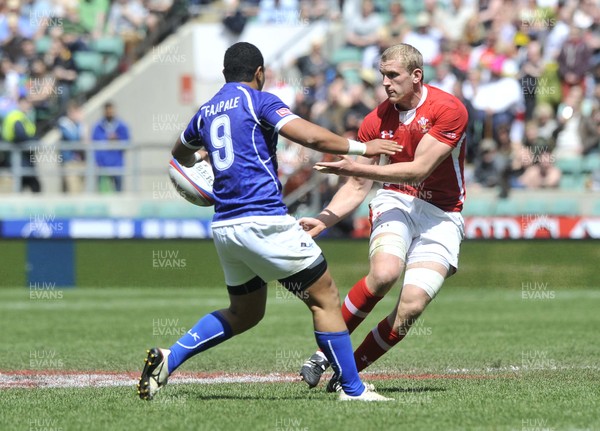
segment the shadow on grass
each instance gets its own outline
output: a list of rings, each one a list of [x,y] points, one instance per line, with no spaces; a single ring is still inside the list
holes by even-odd
[[[202,393],[197,390],[181,390],[174,396],[180,399],[211,401],[227,400],[278,401],[312,400],[323,401],[323,399],[318,392],[300,394],[294,393],[290,393],[279,396],[275,396],[271,394],[259,393],[252,395],[247,395],[236,393],[227,394],[211,392]],[[333,394],[325,394],[330,395],[332,400],[336,400],[337,396]]]
[[[448,390],[444,388],[434,387],[428,387],[408,388],[404,388],[398,387],[400,388],[380,388],[382,393],[388,392],[405,393],[414,393],[437,392],[444,392]]]

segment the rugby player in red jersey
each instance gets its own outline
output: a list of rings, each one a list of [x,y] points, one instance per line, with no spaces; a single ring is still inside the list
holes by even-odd
[[[404,273],[403,285],[396,306],[368,335],[353,354],[359,371],[370,365],[405,337],[411,327],[439,291],[445,279],[457,270],[460,244],[464,235],[464,223],[461,215],[465,194],[463,168],[465,157],[465,134],[468,118],[467,110],[455,96],[423,83],[423,61],[420,52],[411,45],[399,44],[389,48],[381,55],[380,70],[388,98],[365,117],[357,135],[362,142],[377,138],[391,139],[402,145],[403,150],[385,160],[361,157],[354,159],[344,156],[338,161],[317,163],[315,168],[322,172],[350,177],[323,211],[316,218],[305,218],[299,221],[313,237],[353,212],[366,197],[374,181],[381,182],[383,186],[370,203],[371,230],[369,251],[370,267],[368,275],[357,282],[346,297],[341,310],[350,333],[357,327]],[[300,374],[310,387],[316,386],[329,363],[320,352],[316,352],[302,366]],[[339,387],[335,374],[327,387],[329,391]]]

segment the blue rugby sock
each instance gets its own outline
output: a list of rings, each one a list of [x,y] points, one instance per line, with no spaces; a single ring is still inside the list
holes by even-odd
[[[228,322],[216,311],[201,318],[192,329],[191,329],[174,344],[170,348],[171,352],[168,358],[168,372],[171,373],[189,358],[199,353],[215,346],[232,337],[232,331]]]
[[[355,361],[349,333],[348,331],[336,332],[321,332],[315,331],[316,340],[318,345],[329,361],[335,374],[339,376],[342,387],[344,391],[347,395],[356,396],[360,395],[364,392],[365,388],[359,377]]]

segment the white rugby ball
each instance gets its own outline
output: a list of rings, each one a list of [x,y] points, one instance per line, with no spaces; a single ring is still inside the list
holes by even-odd
[[[171,159],[169,167],[169,176],[173,185],[181,196],[191,203],[200,206],[213,206],[215,201],[213,191],[214,175],[210,164],[203,160],[197,163],[192,167],[186,167],[181,165],[175,159]]]

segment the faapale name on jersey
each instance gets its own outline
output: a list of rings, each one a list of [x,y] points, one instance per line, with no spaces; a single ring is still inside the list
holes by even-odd
[[[213,104],[207,105],[201,107],[202,113],[204,117],[216,115],[222,112],[238,107],[240,97],[235,97],[230,99],[221,101],[217,104]]]

